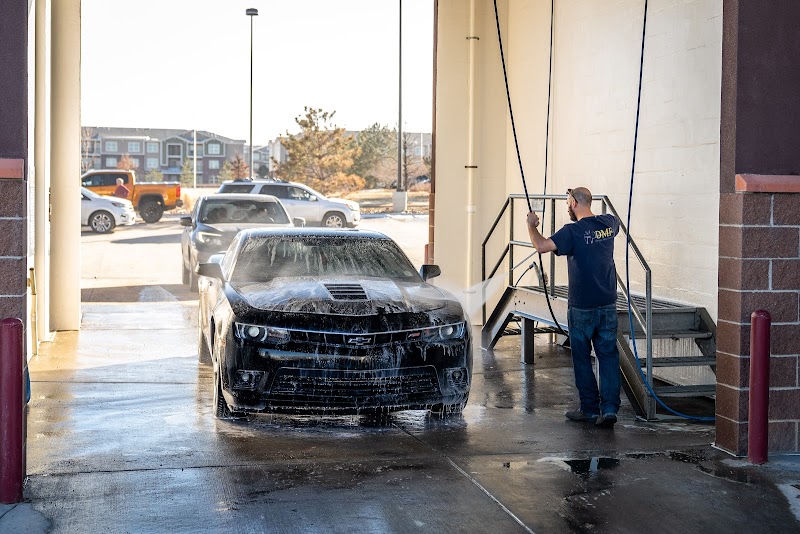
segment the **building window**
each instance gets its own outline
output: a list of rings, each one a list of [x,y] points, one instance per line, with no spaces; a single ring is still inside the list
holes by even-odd
[[[415,146],[414,148],[414,152],[415,156],[420,156],[421,154],[421,147],[419,146]]]
[[[115,168],[117,164],[117,158],[113,157],[107,157],[106,160],[106,165],[104,165],[108,168]]]
[[[130,158],[132,164],[134,169],[135,167],[137,170],[140,166],[140,159],[138,158]]]
[[[209,160],[208,163],[208,169],[218,169],[220,168],[220,164],[219,160]]]
[[[147,144],[146,142],[146,147],[147,153],[152,154],[157,154],[159,151],[159,143],[155,142],[148,142]]]
[[[118,152],[118,143],[115,141],[106,141],[105,144],[105,151],[108,152]]]
[[[198,173],[202,173],[203,169],[203,160],[197,160],[197,164],[196,169]]]
[[[178,144],[169,144],[171,145],[167,145],[167,152],[168,156],[177,157],[181,157],[182,155],[182,146]]]
[[[254,153],[253,156],[253,160],[257,162],[260,161],[260,154],[258,153]]]
[[[220,155],[221,153],[221,147],[218,143],[207,144],[207,154],[212,155]]]
[[[147,158],[146,161],[146,168],[149,169],[156,169],[159,167],[159,163],[158,158]]]
[[[128,142],[128,152],[131,153],[139,153],[141,150],[141,146],[140,142]]]
[[[189,157],[193,157],[194,153],[194,144],[192,143],[187,145],[187,149],[188,155]],[[203,157],[203,145],[197,145],[197,156],[199,157]]]

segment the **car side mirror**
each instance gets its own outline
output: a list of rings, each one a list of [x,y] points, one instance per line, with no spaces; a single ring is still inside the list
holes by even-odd
[[[424,281],[428,281],[427,280],[441,275],[441,270],[438,265],[428,264],[423,264],[420,270],[420,274]]]
[[[181,226],[190,227],[192,226],[192,220],[191,216],[182,216],[180,219],[180,224]]]
[[[305,227],[306,225],[306,219],[301,217],[294,217],[292,220],[294,226],[297,227]]]
[[[318,200],[316,196],[314,195],[310,195],[308,198],[308,200],[313,202]]]
[[[198,265],[197,272],[198,276],[204,276],[217,279],[219,280],[223,280],[223,274],[219,263],[202,263]]]

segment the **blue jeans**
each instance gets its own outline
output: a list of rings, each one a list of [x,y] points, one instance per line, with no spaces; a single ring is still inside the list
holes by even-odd
[[[584,413],[592,415],[617,413],[620,405],[620,386],[619,355],[616,336],[618,323],[615,303],[605,306],[587,309],[569,307],[568,314],[569,337],[576,383],[580,399],[580,408]],[[591,357],[592,345],[599,364],[600,384],[599,390],[593,369]]]

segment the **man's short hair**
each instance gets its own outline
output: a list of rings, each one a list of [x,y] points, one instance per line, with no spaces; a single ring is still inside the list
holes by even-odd
[[[580,187],[568,190],[568,194],[569,194],[574,198],[577,203],[581,205],[590,206],[592,201],[592,194],[587,188],[583,187]]]

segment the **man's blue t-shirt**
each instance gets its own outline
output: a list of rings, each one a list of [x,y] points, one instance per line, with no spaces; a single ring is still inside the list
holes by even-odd
[[[576,222],[565,225],[551,237],[557,248],[556,255],[567,256],[569,285],[569,305],[578,308],[591,308],[608,305],[616,302],[616,273],[614,259],[614,238],[619,230],[619,222],[612,214],[603,214],[583,218]]]

